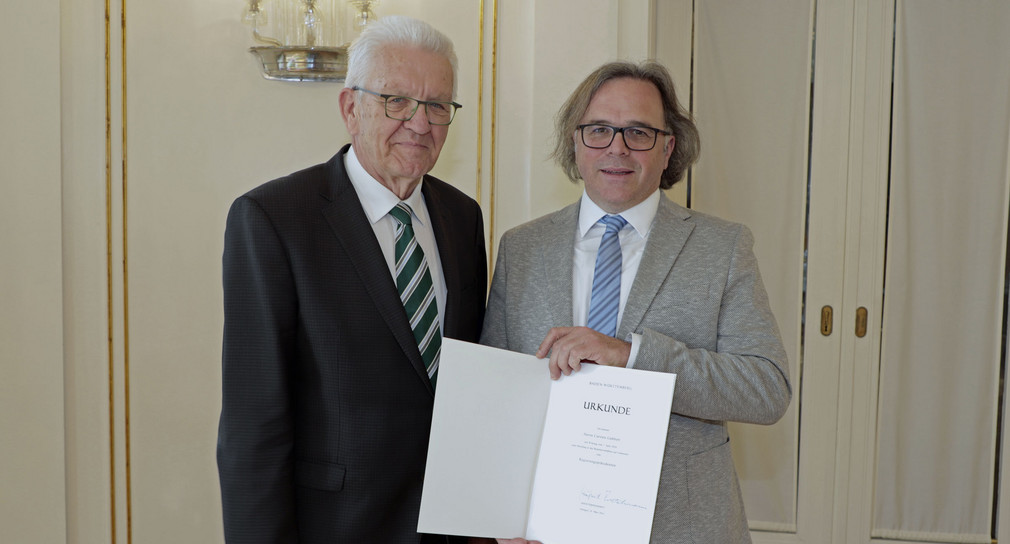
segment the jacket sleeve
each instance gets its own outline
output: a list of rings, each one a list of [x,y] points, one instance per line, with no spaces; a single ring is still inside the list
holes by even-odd
[[[293,478],[293,423],[289,385],[296,333],[297,301],[289,262],[282,242],[268,216],[256,201],[242,196],[232,206],[228,216],[223,255],[224,324],[222,365],[223,395],[218,437],[217,456],[222,496],[225,537],[228,544],[296,542]]]
[[[717,312],[713,346],[690,346],[676,338],[659,323],[652,323],[641,329],[642,341],[634,368],[674,373],[678,374],[673,404],[673,413],[701,419],[766,424],[772,424],[784,415],[792,395],[786,355],[752,249],[753,237],[747,228],[740,224],[725,275],[726,281],[713,312]]]

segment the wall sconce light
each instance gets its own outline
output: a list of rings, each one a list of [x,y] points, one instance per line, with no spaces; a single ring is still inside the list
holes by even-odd
[[[348,45],[368,24],[377,18],[373,10],[379,0],[249,0],[243,20],[252,27],[252,36],[257,44],[249,50],[259,58],[265,79],[296,81],[343,81],[346,75]]]

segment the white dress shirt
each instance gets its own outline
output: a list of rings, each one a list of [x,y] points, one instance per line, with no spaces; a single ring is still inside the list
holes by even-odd
[[[579,224],[576,233],[573,276],[573,324],[586,327],[591,296],[596,257],[606,227],[598,222],[606,213],[584,192],[580,203]],[[622,255],[622,267],[618,319],[620,324],[632,285],[637,273],[660,201],[659,189],[638,205],[619,213],[628,223],[619,233]],[[626,340],[633,344],[627,367],[633,368],[642,337],[632,333]]]
[[[352,146],[344,156],[344,165],[348,175],[380,246],[395,284],[395,232],[397,221],[388,214],[400,201],[398,196],[370,175],[359,162]],[[413,212],[411,221],[416,239],[424,254],[432,279],[438,310],[440,330],[444,331],[444,320],[446,293],[446,287],[432,225],[421,190],[423,179],[415,188],[410,196],[402,201],[410,206]]]

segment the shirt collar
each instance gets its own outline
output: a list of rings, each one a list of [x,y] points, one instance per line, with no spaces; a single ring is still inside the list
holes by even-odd
[[[635,230],[643,238],[648,235],[658,210],[660,199],[660,193],[659,188],[642,202],[619,213]],[[580,236],[584,237],[587,233],[607,212],[598,206],[584,190],[581,200],[579,218],[579,230]]]
[[[389,213],[400,201],[399,197],[374,178],[364,169],[351,146],[344,156],[344,164],[348,177],[358,196],[365,213],[371,224],[375,224]],[[423,178],[408,198],[404,200],[414,212],[414,219],[420,221],[423,226],[427,221],[421,189],[423,182]]]

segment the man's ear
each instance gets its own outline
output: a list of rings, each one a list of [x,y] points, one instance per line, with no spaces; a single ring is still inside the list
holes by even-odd
[[[355,91],[346,87],[341,90],[338,98],[340,112],[346,126],[349,134],[354,134],[357,132],[359,117],[358,105],[356,99]]]
[[[664,152],[666,156],[666,162],[668,166],[669,160],[675,147],[675,143],[676,139],[674,135],[670,135],[668,140],[664,147]]]

